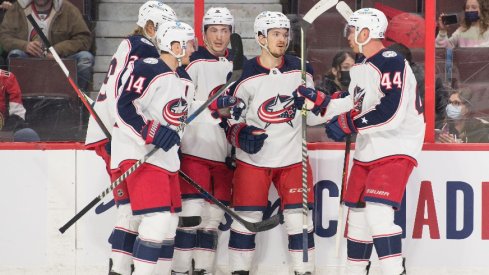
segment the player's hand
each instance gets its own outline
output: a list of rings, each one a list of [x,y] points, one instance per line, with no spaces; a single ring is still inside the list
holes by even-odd
[[[227,136],[228,141],[234,146],[241,149],[247,153],[254,154],[260,151],[263,146],[265,141],[268,136],[265,132],[265,130],[252,126],[242,123],[233,125],[228,129]]]
[[[325,111],[331,99],[331,97],[327,95],[320,91],[310,88],[303,86],[299,86],[293,93],[295,103],[298,108],[302,101],[301,97],[305,99],[305,100],[300,107],[302,108],[304,103],[307,101],[311,102],[312,104],[306,104],[306,106],[310,105],[314,106],[309,110],[317,115]]]
[[[244,102],[240,99],[236,97],[227,95],[224,95],[217,98],[214,102],[209,105],[209,109],[211,110],[211,115],[215,118],[233,118],[234,120],[238,120],[245,106]]]
[[[32,41],[28,42],[28,43],[25,50],[29,55],[36,57],[41,57],[43,54],[42,43],[36,40],[34,41]]]
[[[343,141],[347,135],[358,132],[358,131],[354,124],[353,120],[351,116],[351,112],[347,112],[335,117],[329,122],[325,125],[325,130],[328,137],[335,141]]]
[[[142,138],[145,140],[146,144],[153,144],[157,147],[161,148],[165,151],[169,151],[174,145],[180,145],[180,137],[176,131],[168,127],[161,125],[155,121],[149,121],[143,128],[141,131]]]

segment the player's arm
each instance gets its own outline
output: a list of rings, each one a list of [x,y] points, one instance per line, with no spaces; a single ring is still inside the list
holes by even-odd
[[[403,60],[397,58],[387,60],[381,69],[371,67],[369,71],[375,78],[378,85],[379,89],[384,95],[378,104],[367,110],[363,110],[360,114],[354,108],[352,111],[346,112],[335,117],[326,125],[326,132],[331,139],[338,140],[342,140],[347,134],[358,133],[370,133],[382,131],[388,131],[397,128],[402,122],[406,114],[406,110],[409,102],[408,91],[404,91],[406,85],[405,81],[409,81],[409,77],[415,77],[411,74],[406,78],[406,66]]]

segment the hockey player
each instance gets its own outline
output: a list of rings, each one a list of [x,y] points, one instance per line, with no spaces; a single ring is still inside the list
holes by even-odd
[[[115,122],[115,102],[118,95],[118,88],[121,83],[120,79],[123,71],[129,64],[139,59],[150,57],[159,58],[159,52],[155,45],[155,37],[156,31],[163,23],[177,19],[175,12],[169,6],[158,1],[148,1],[140,7],[138,16],[137,27],[134,32],[121,42],[110,63],[108,72],[100,90],[93,108],[111,135]],[[114,199],[118,208],[117,213],[117,221],[110,240],[112,245],[111,262],[111,270],[119,274],[130,274],[132,261],[131,255],[136,233],[137,224],[132,222],[127,224],[127,216],[131,214],[126,183],[122,182],[113,191]],[[110,142],[95,120],[91,117],[88,125],[86,143],[87,148],[93,150],[104,159],[108,172],[113,182],[124,172],[118,169],[110,170]]]
[[[231,198],[231,184],[233,172],[225,163],[226,158],[229,154],[230,148],[223,130],[219,125],[221,119],[218,110],[205,110],[192,124],[187,126],[181,147],[182,155],[181,170],[225,204],[229,205]],[[221,85],[225,83],[229,74],[232,70],[233,52],[228,50],[231,34],[234,29],[234,19],[230,12],[227,8],[217,7],[208,9],[203,18],[203,35],[205,47],[201,47],[191,57],[191,62],[186,68],[196,87],[196,95],[189,107],[191,113],[202,105]],[[173,263],[173,274],[190,274],[192,258],[195,264],[193,274],[210,274],[214,272],[213,268],[218,236],[218,227],[224,215],[223,211],[215,205],[205,201],[198,191],[184,180],[180,179],[183,203],[181,216],[202,216],[202,221],[199,226],[192,228],[178,228],[175,243],[175,259]],[[227,100],[223,96],[219,100]],[[218,106],[216,102],[211,106]]]
[[[163,246],[173,242],[178,222],[177,212],[181,209],[181,196],[177,172],[180,166],[178,152],[181,136],[175,129],[184,121],[187,114],[187,97],[193,97],[193,85],[187,76],[183,78],[176,71],[181,64],[187,64],[196,44],[193,29],[185,23],[174,21],[163,24],[156,32],[157,45],[161,53],[159,58],[138,59],[122,76],[124,84],[119,91],[121,92],[116,104],[117,115],[116,120],[118,127],[113,129],[111,167],[117,167],[122,171],[127,171],[137,160],[141,159],[155,147],[162,148],[143,164],[126,180],[132,214],[140,220],[137,229],[138,235],[135,241],[132,254],[135,268],[134,274],[153,274],[156,262],[161,255]],[[159,267],[157,274],[170,274],[173,250],[167,251],[167,264]],[[132,221],[137,220],[128,215],[127,220]]]
[[[355,52],[363,54],[364,58],[350,69],[351,81],[349,88],[350,96],[340,100],[350,100],[354,109],[334,117],[326,126],[326,134],[335,141],[343,140],[347,134],[357,134],[354,161],[343,198],[344,203],[349,206],[347,242],[347,275],[364,275],[368,273],[369,259],[374,246],[379,257],[382,274],[387,275],[405,274],[403,263],[401,243],[402,229],[394,223],[394,211],[399,209],[409,176],[417,163],[416,158],[422,147],[425,129],[422,102],[416,90],[416,80],[409,65],[403,57],[390,50],[384,48],[381,41],[388,25],[387,19],[381,11],[369,7],[354,12],[348,21],[347,35],[350,46]],[[332,106],[328,106],[328,113],[337,112]]]
[[[255,222],[262,220],[263,212],[267,207],[269,186],[273,182],[281,199],[281,208],[284,212],[285,229],[288,235],[291,264],[295,274],[312,274],[314,267],[314,244],[312,218],[309,212],[308,219],[309,238],[308,245],[308,263],[302,263],[302,230],[303,224],[302,203],[301,118],[300,111],[294,103],[293,93],[301,84],[301,63],[299,58],[285,54],[289,42],[290,20],[280,12],[264,11],[257,16],[254,23],[255,38],[261,48],[261,55],[245,63],[242,77],[232,88],[233,95],[243,100],[246,106],[239,121],[234,121],[227,131],[228,142],[237,147],[237,165],[233,180],[233,205],[236,211],[248,221]],[[255,247],[255,235],[237,222],[232,222],[229,245],[230,266],[232,274],[249,274]],[[307,170],[308,198],[310,208],[314,200],[311,169]],[[311,66],[307,65],[307,87],[313,87]]]

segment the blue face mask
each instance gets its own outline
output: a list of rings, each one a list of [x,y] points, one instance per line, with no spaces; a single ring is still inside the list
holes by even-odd
[[[452,104],[448,104],[446,107],[446,113],[448,118],[455,120],[461,119],[462,117],[462,106],[455,106]]]
[[[478,11],[466,11],[465,14],[465,18],[468,22],[472,23],[475,22],[480,19]]]

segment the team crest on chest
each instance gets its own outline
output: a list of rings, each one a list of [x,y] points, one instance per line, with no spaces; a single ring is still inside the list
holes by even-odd
[[[358,86],[355,86],[354,91],[354,109],[359,113],[361,113],[362,109],[363,102],[365,95],[365,89]]]
[[[258,117],[266,123],[265,129],[271,124],[275,124],[286,123],[293,127],[292,120],[295,118],[296,108],[294,104],[294,98],[290,96],[277,94],[277,96],[268,99],[262,103],[258,110]]]
[[[164,107],[162,113],[164,119],[171,125],[177,126],[179,125],[186,119],[187,115],[187,104],[186,100],[182,98],[177,98],[179,99],[174,99],[168,102]]]

